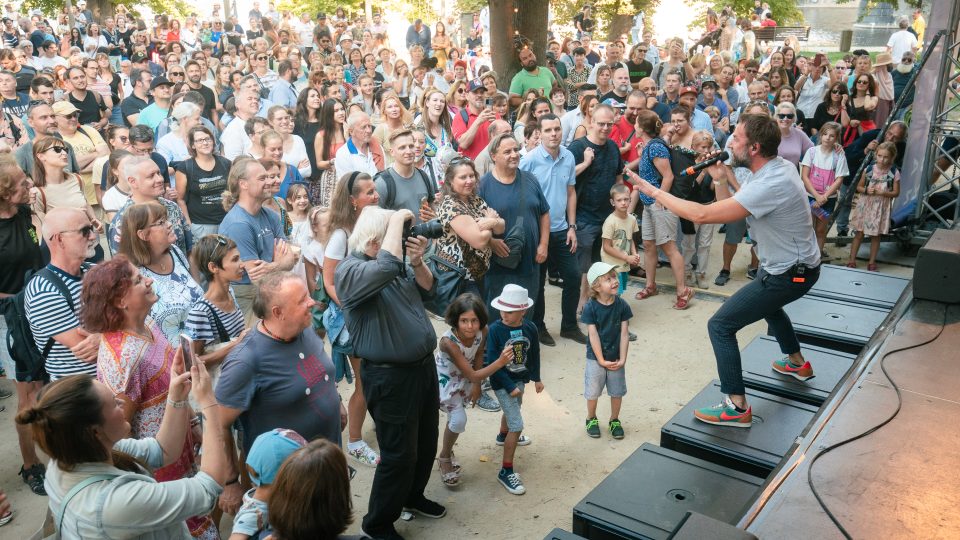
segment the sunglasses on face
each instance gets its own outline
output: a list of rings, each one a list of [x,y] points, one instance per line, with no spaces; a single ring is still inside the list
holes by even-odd
[[[869,84],[869,81],[867,80],[860,80],[856,81],[856,84]]]
[[[791,113],[780,113],[777,115],[780,120],[791,120],[795,118],[795,114]]]
[[[169,76],[173,77],[177,77],[184,76],[185,74],[185,72],[169,72]]]
[[[263,61],[267,59],[267,56],[263,55],[262,55],[254,57],[256,58],[254,59],[258,61]]]
[[[51,236],[51,240],[58,234],[79,233],[83,237],[88,237],[97,230],[95,228],[92,224],[88,224],[78,229],[62,231]]]
[[[48,149],[48,150],[52,150],[56,153],[60,154],[62,153],[66,155],[67,151],[66,147],[62,146],[53,146]],[[71,115],[75,117],[77,115]]]

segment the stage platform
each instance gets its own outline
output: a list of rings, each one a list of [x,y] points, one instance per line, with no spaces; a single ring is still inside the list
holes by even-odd
[[[960,413],[960,306],[912,300],[909,289],[894,310],[891,328],[882,328],[871,340],[847,381],[829,398],[797,447],[773,474],[738,525],[761,538],[831,539],[843,536],[816,501],[808,485],[807,476],[811,458],[824,447],[863,432],[889,416],[897,406],[896,392],[881,372],[880,362],[887,352],[927,341],[937,335],[946,319],[942,333],[930,344],[886,356],[885,367],[902,392],[903,406],[896,418],[873,434],[828,453],[815,463],[812,478],[820,496],[853,538],[960,538]]]

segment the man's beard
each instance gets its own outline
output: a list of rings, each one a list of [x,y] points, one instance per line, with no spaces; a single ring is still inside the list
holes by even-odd
[[[537,64],[534,62],[532,62],[528,64],[525,64],[522,66],[525,71],[531,72],[535,71],[537,68]]]
[[[903,74],[910,74],[914,68],[914,64],[910,63],[911,64],[906,64],[900,63],[895,68],[898,73]]]
[[[740,167],[749,168],[751,164],[751,159],[750,161],[749,155],[739,155],[734,151],[730,150],[731,160],[731,167]]]
[[[631,86],[627,84],[625,85],[621,85],[616,87],[616,89],[619,93],[623,94],[627,94],[630,90]]]

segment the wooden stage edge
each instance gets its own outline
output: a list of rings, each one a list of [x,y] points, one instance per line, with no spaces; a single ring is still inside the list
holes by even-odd
[[[902,407],[895,419],[874,433],[830,452],[815,463],[812,480],[825,504],[853,538],[960,538],[960,433],[960,306],[913,299],[911,283],[866,346],[845,381],[834,391],[792,450],[762,488],[758,499],[749,507],[737,526],[762,538],[832,539],[844,537],[813,497],[807,478],[811,459],[825,447],[861,433],[886,419],[897,407],[896,391],[881,371],[881,359],[902,393]],[[886,355],[892,351],[934,339],[930,344]]]

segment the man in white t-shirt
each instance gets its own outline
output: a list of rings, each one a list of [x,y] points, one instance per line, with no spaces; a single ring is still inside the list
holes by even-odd
[[[898,22],[899,30],[891,35],[887,43],[887,51],[891,53],[894,65],[900,63],[902,56],[905,52],[912,52],[916,53],[918,46],[918,42],[916,36],[908,30],[909,22],[906,18],[900,18]]]

